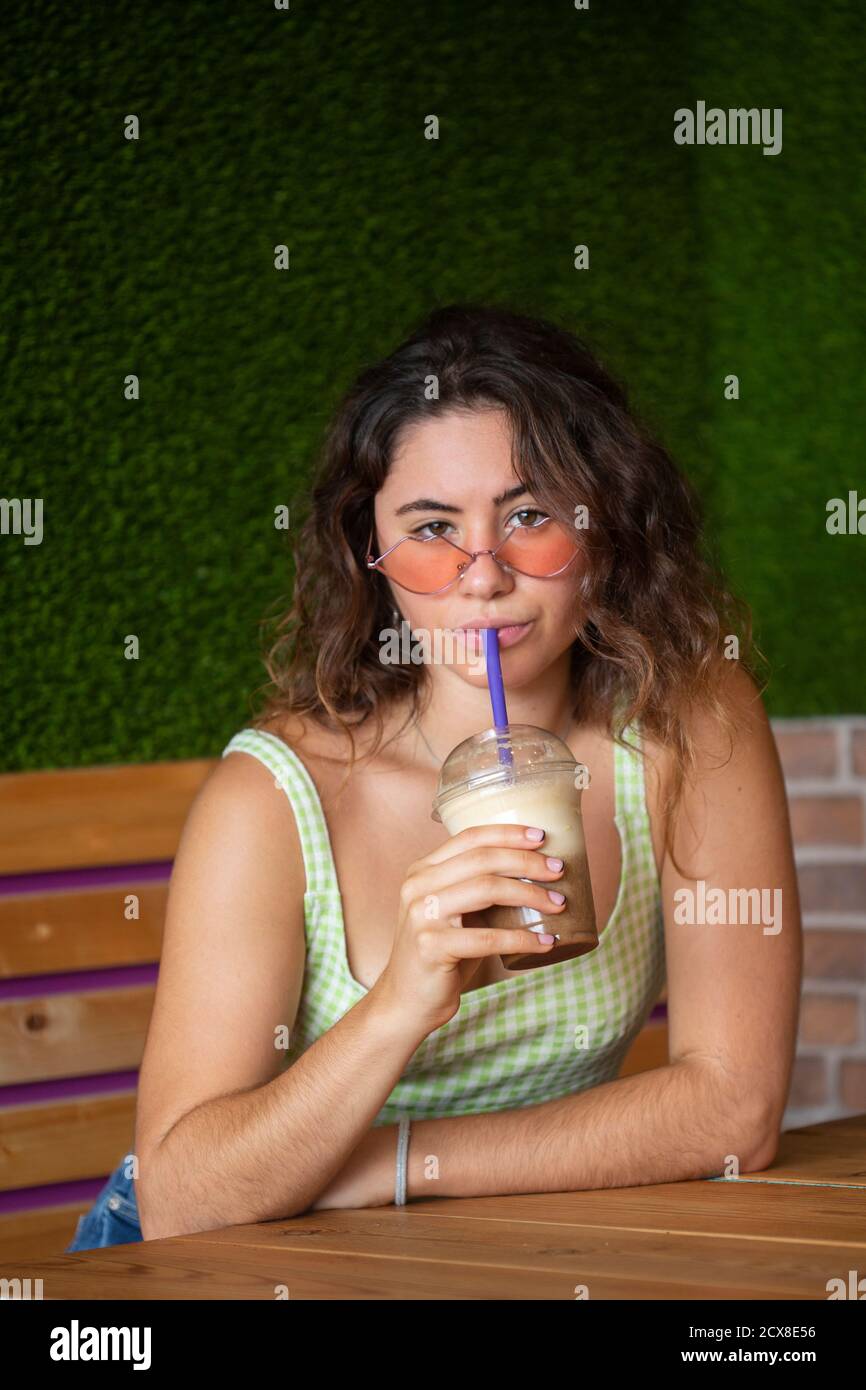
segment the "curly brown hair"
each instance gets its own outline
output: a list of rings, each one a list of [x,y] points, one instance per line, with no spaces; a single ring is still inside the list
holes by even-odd
[[[585,504],[591,524],[580,536],[589,560],[581,579],[571,660],[575,718],[603,724],[617,743],[632,720],[673,754],[673,776],[665,813],[665,842],[670,842],[672,813],[696,756],[686,717],[695,706],[709,709],[730,737],[734,724],[723,696],[724,677],[733,667],[722,646],[736,636],[740,666],[754,676],[757,656],[749,608],[729,591],[716,562],[706,551],[700,503],[690,484],[628,406],[626,391],[581,339],[550,321],[490,305],[456,304],[436,309],[389,357],[362,370],[330,420],[304,520],[292,549],[296,576],[290,610],[278,617],[264,656],[268,677],[265,708],[252,720],[259,727],[287,714],[310,715],[324,727],[348,732],[355,764],[353,728],[373,716],[376,736],[367,756],[379,749],[384,731],[382,711],[394,701],[409,698],[407,721],[423,711],[424,665],[382,663],[377,636],[391,625],[391,600],[385,580],[363,563],[376,494],[386,479],[400,432],[413,423],[456,410],[505,409],[511,422],[514,473],[549,514],[573,528],[576,504]]]

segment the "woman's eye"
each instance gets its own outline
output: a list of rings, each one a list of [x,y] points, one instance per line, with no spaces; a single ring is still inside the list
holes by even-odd
[[[525,529],[535,529],[549,519],[548,514],[537,508],[525,507],[517,510],[509,517],[506,523],[506,529],[513,529],[519,527]],[[420,526],[411,532],[412,535],[427,538],[445,535],[444,531],[432,529],[439,527],[450,528],[450,523],[443,519],[435,519]],[[530,520],[517,520],[517,518],[530,518]]]
[[[424,524],[412,531],[412,535],[424,537],[425,533],[430,534],[430,528],[438,526],[447,526],[450,524],[440,518]],[[433,536],[444,534],[440,531],[432,531]]]
[[[548,515],[539,509],[535,508],[525,507],[517,510],[508,521],[511,522],[518,517],[535,517],[540,519],[533,522],[519,522],[520,525],[531,529],[541,524],[548,519]]]

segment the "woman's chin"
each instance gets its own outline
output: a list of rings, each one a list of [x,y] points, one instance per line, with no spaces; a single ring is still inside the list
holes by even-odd
[[[544,662],[539,662],[537,656],[529,653],[515,653],[512,657],[503,652],[500,659],[500,663],[506,695],[509,689],[517,689],[540,677],[546,668]],[[486,689],[488,685],[487,668],[483,658],[461,664],[458,668],[463,678],[474,686]]]

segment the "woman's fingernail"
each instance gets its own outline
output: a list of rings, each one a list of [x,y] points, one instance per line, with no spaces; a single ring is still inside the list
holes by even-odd
[[[548,890],[549,896],[555,903],[560,904],[565,901],[565,896],[560,892],[553,890]]]
[[[527,827],[525,833],[526,833],[526,837],[534,841],[539,841],[544,838],[545,831],[542,829],[531,827]]]
[[[555,857],[547,857],[546,860],[547,866],[552,870],[559,870],[563,868],[563,860]]]
[[[556,939],[554,935],[544,933],[546,934],[538,934],[538,940],[546,944],[550,944]]]

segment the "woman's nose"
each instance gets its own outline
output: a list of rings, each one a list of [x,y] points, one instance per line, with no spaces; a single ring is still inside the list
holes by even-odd
[[[490,551],[481,551],[471,562],[466,560],[466,566],[458,583],[458,587],[465,592],[469,591],[481,595],[491,592],[510,589],[513,585],[512,575],[494,556]]]

